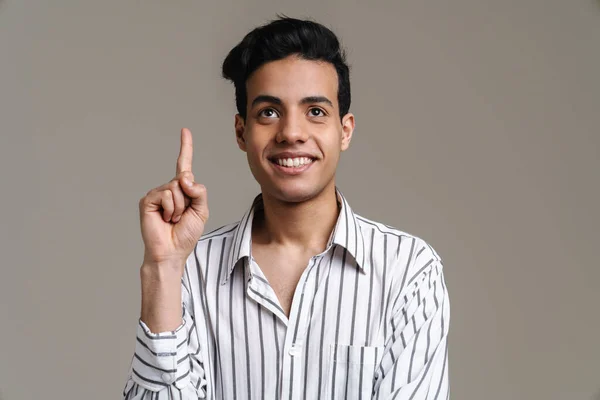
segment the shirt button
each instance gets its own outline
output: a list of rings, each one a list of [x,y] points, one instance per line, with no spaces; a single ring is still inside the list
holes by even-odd
[[[288,352],[291,357],[292,355],[292,357],[300,355],[300,346],[292,345]]]
[[[166,383],[172,383],[173,375],[174,374],[168,373],[163,373],[162,376],[163,381]]]

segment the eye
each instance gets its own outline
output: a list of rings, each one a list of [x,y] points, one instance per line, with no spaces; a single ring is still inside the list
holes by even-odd
[[[273,118],[273,117],[277,116],[277,112],[272,108],[266,108],[262,110],[258,113],[259,117]]]
[[[324,116],[326,115],[324,111],[322,109],[314,107],[315,108],[311,108],[310,111],[309,110],[311,116],[316,117]]]

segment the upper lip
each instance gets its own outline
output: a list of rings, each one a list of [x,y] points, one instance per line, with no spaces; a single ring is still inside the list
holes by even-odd
[[[293,158],[306,157],[312,159],[317,159],[317,157],[308,153],[302,152],[292,152],[286,151],[288,152],[283,152],[270,156],[269,159],[273,160],[282,159]]]

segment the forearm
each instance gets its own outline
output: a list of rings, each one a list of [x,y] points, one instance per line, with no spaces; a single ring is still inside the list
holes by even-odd
[[[162,332],[173,331],[179,327],[182,323],[181,284],[181,277],[179,271],[183,268],[179,265],[160,265],[144,263],[140,270],[142,299],[140,319],[147,325],[151,332]]]
[[[127,382],[123,394],[123,399],[132,400],[151,398],[159,400],[166,400],[176,398],[184,400],[206,398],[206,382],[203,361],[194,320],[194,309],[185,275],[177,271],[183,270],[176,264],[170,271],[166,265],[159,267],[149,264],[143,264],[140,271],[142,286],[142,316],[138,322],[135,345],[135,352],[132,360]]]

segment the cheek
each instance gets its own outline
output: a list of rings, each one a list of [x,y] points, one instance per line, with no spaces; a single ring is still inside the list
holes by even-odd
[[[250,128],[247,132],[246,139],[246,145],[249,152],[251,152],[254,158],[260,158],[265,150],[269,144],[270,138],[272,136],[269,131],[264,128],[266,127],[258,127],[250,126]]]
[[[321,142],[322,150],[330,157],[334,156],[341,151],[342,146],[342,142],[341,137],[334,134],[327,138],[327,140]]]
[[[253,141],[246,141],[247,150],[246,150],[248,161],[252,164],[257,165],[261,163],[262,156],[264,151],[264,147],[257,143]]]

